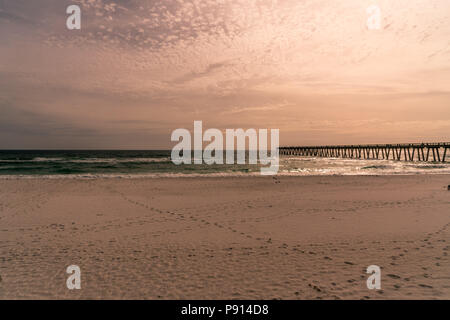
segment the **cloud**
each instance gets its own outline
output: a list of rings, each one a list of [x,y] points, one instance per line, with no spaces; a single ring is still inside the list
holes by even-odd
[[[296,126],[285,124],[302,118],[316,122],[316,116],[327,117],[336,122],[346,117],[356,121],[378,118],[387,121],[384,116],[374,117],[373,112],[381,103],[388,114],[393,114],[405,133],[410,130],[397,110],[415,110],[406,115],[420,122],[424,110],[445,120],[450,117],[450,112],[441,107],[449,102],[448,91],[450,80],[449,58],[450,6],[447,0],[421,0],[377,1],[381,9],[383,30],[371,31],[366,29],[367,7],[374,1],[364,0],[333,1],[327,0],[156,0],[149,1],[131,0],[2,0],[0,6],[0,100],[9,102],[11,108],[34,113],[35,122],[15,122],[14,129],[2,121],[3,129],[12,134],[27,124],[28,131],[35,127],[44,134],[45,128],[38,124],[40,116],[56,119],[74,130],[67,130],[68,135],[76,136],[75,128],[89,136],[107,136],[116,129],[117,135],[130,135],[148,126],[158,140],[158,145],[168,144],[166,134],[179,126],[185,126],[200,117],[217,126],[245,125],[253,127],[276,125],[288,132]],[[65,7],[75,3],[82,8],[82,30],[68,31],[65,26]],[[362,127],[350,121],[348,125],[363,131]],[[321,138],[325,143],[328,138],[323,132]],[[328,106],[326,112],[321,111],[324,105]],[[53,130],[47,126],[49,136]]]

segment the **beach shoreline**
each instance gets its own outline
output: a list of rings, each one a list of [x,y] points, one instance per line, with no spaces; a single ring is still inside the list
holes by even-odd
[[[0,179],[0,299],[319,299],[450,299],[449,259],[450,243],[450,192],[446,189],[450,182],[450,175],[410,175],[273,176],[199,177],[120,179]],[[70,265],[80,265],[82,277],[82,290],[67,290],[65,269]],[[382,271],[381,290],[369,290],[366,285],[368,265],[379,265]]]

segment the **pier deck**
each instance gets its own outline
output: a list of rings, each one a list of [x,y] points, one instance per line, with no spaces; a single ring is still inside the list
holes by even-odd
[[[446,162],[447,151],[450,147],[450,142],[444,142],[440,143],[420,143],[398,144],[378,144],[356,145],[317,146],[305,146],[279,147],[280,155],[312,156],[315,157],[333,157],[357,159],[379,159],[403,161],[423,161]]]

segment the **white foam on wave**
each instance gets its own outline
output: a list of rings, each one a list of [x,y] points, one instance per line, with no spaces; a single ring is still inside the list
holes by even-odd
[[[162,158],[99,158],[79,159],[67,160],[64,162],[79,163],[140,163],[138,162],[147,163],[151,163],[166,162],[171,161],[169,157],[164,157]]]
[[[10,159],[4,160],[0,160],[0,162],[10,163],[31,162],[54,162],[75,163],[123,163],[144,162],[148,163],[165,162],[171,161],[171,159],[167,157],[149,158],[93,158],[79,159],[57,158],[53,158],[38,157],[28,160],[21,159],[17,160]]]
[[[187,178],[210,177],[236,177],[261,176],[260,172],[251,172],[247,173],[241,172],[217,172],[213,173],[161,173],[127,174],[65,174],[43,175],[0,175],[0,180],[35,179],[130,179],[153,178]]]
[[[404,175],[427,174],[450,174],[450,162],[440,163],[409,162],[389,160],[367,160],[332,158],[300,157],[280,157],[280,161],[278,175],[285,176],[315,176],[338,175]],[[230,171],[229,166],[224,167],[222,171],[210,171],[209,173],[203,164],[200,171],[193,170],[188,172],[184,171],[182,166],[176,166],[170,168],[171,172],[131,173],[98,173],[41,175],[37,174],[31,175],[16,174],[10,175],[0,175],[0,179],[34,179],[38,178],[57,179],[86,179],[109,178],[158,178],[199,177],[260,176],[260,170],[251,171]],[[101,158],[79,159],[69,160],[72,162],[84,163],[89,162],[94,163],[107,162],[145,162],[149,163],[158,162],[167,162],[171,160],[168,156],[161,158]],[[35,158],[34,160],[39,161],[51,158]],[[212,170],[217,170],[217,167]]]

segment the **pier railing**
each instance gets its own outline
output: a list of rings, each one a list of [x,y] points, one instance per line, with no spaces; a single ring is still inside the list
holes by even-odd
[[[446,162],[447,151],[450,147],[450,142],[445,142],[441,143],[421,143],[399,144],[378,144],[356,145],[317,146],[305,146],[279,147],[280,155],[308,156],[317,157],[333,157],[359,159],[376,159],[414,161],[427,161]]]

